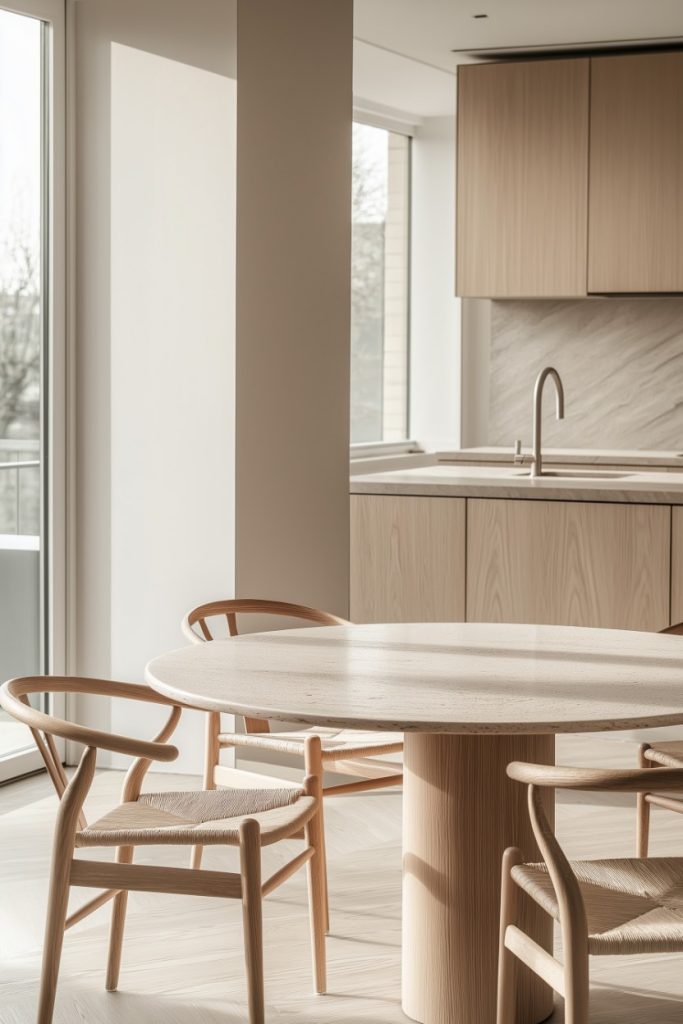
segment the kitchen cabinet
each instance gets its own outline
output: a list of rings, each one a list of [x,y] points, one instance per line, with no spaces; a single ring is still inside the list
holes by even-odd
[[[574,502],[473,499],[468,501],[467,580],[467,618],[471,621],[526,622],[657,631],[669,625],[669,577],[671,508],[664,506]]]
[[[580,297],[589,294],[650,294],[683,292],[683,51],[659,52],[464,66],[458,72],[457,177],[457,294],[466,297]]]
[[[591,60],[588,292],[650,293],[683,291],[683,52],[670,52],[599,57]]]
[[[465,499],[417,497],[386,495],[352,495],[351,500],[351,591],[350,612],[353,622],[418,621],[463,621],[465,617],[465,534],[466,512]]]
[[[572,297],[586,295],[589,59],[578,59],[488,64],[461,66],[458,73],[457,187],[457,294],[464,296],[505,297],[530,296]]]
[[[683,622],[683,507],[674,507],[672,511],[672,519],[671,542],[672,546],[671,557],[671,624]]]

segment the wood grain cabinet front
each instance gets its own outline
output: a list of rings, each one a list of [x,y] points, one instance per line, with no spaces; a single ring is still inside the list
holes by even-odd
[[[669,603],[671,508],[667,506],[654,506],[599,503],[468,499],[467,574],[467,617],[469,621],[554,624],[657,631],[669,625]]]
[[[591,60],[591,81],[588,291],[598,293],[660,293],[683,291],[683,52],[670,52],[599,57]]]
[[[351,500],[351,590],[350,613],[353,622],[463,621],[465,617],[465,549],[466,499],[383,495],[352,495]]]
[[[683,507],[672,507],[672,516],[671,539],[672,546],[671,555],[671,624],[683,623]]]
[[[660,52],[460,66],[458,74],[457,173],[457,294],[466,297],[579,297],[588,294],[650,294],[683,292],[683,51]]]
[[[589,74],[588,58],[460,66],[458,73],[457,177],[457,294],[466,297],[573,297],[586,295]]]

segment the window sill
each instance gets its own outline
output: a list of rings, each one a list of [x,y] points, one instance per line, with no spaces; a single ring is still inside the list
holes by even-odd
[[[406,451],[397,453],[376,454],[369,456],[352,455],[350,462],[350,476],[353,477],[367,474],[435,465],[438,461],[434,453],[421,451]]]

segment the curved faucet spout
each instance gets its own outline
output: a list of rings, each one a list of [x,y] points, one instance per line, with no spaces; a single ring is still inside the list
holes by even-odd
[[[553,381],[556,392],[556,416],[558,420],[564,419],[564,391],[560,375],[554,367],[546,367],[539,374],[536,380],[534,390],[533,431],[533,459],[531,469],[531,476],[541,476],[543,472],[542,465],[542,408],[544,385],[549,376]]]

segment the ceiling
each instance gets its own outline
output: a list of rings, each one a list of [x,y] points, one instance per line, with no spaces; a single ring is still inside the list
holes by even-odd
[[[683,36],[683,0],[354,0],[355,38],[443,70],[451,70],[468,58],[453,51],[485,50],[510,47],[582,44],[598,42],[648,40]],[[489,16],[475,20],[474,15],[483,13]]]

